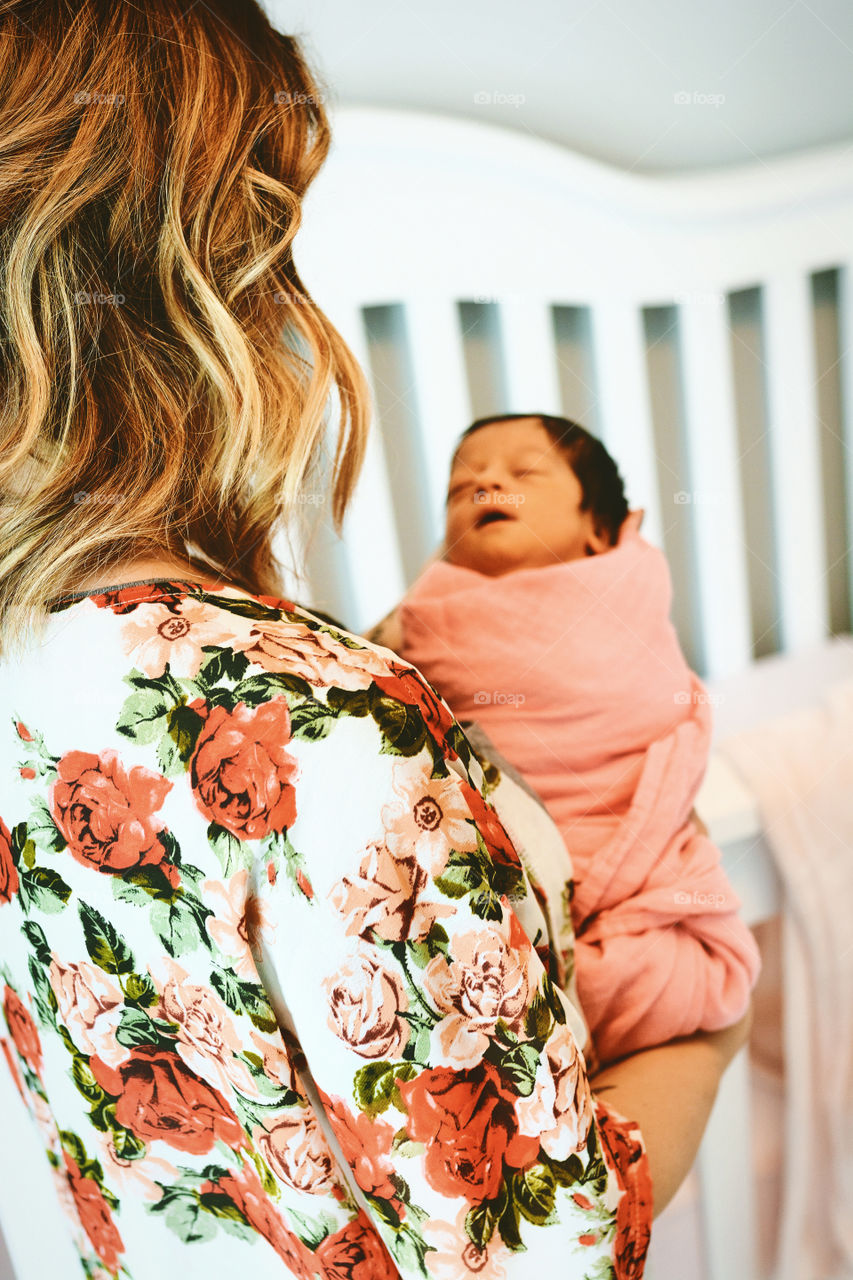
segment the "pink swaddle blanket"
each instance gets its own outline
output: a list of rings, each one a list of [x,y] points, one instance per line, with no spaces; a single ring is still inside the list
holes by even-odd
[[[699,834],[689,815],[706,767],[711,733],[711,711],[705,687],[687,665],[669,617],[672,589],[665,556],[632,531],[610,552],[545,568],[526,569],[493,578],[440,560],[419,577],[401,605],[402,655],[426,675],[460,719],[475,719],[539,794],[562,832],[574,866],[575,888],[572,910],[577,937],[575,960],[579,996],[603,1061],[701,1029],[714,1030],[736,1021],[745,1010],[759,967],[758,949],[737,913],[738,904],[712,841]]]

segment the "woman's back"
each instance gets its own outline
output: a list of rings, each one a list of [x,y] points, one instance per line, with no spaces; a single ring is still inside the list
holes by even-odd
[[[0,663],[0,947],[7,1057],[45,1148],[88,1274],[225,1276],[243,1265],[259,1276],[321,1276],[531,1275],[558,1265],[565,1274],[605,1274],[615,1249],[625,1265],[644,1256],[650,1203],[640,1143],[593,1103],[560,999],[531,945],[537,918],[513,850],[481,796],[479,766],[446,709],[411,668],[279,600],[184,582],[156,581],[66,602],[53,612],[39,648]]]

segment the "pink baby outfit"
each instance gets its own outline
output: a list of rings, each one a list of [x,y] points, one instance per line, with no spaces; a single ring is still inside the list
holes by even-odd
[[[714,1030],[732,1023],[744,1013],[759,969],[758,949],[737,913],[739,905],[720,863],[719,849],[688,819],[708,760],[712,716],[706,689],[686,663],[669,617],[672,589],[665,555],[631,531],[609,552],[548,567],[522,570],[494,578],[440,560],[419,577],[401,606],[402,655],[428,677],[461,720],[476,720],[540,795],[560,829],[573,863],[575,883],[572,911],[577,935],[575,960],[579,996],[603,1061],[701,1029]]]

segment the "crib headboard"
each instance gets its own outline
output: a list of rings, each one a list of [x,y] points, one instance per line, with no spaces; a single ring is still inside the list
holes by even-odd
[[[622,470],[631,505],[647,510],[642,533],[669,555],[675,587],[674,619],[689,660],[708,679],[730,675],[764,653],[795,650],[850,627],[851,565],[848,555],[853,507],[853,353],[848,353],[853,326],[853,150],[840,147],[698,176],[653,178],[615,170],[525,133],[432,114],[372,108],[333,111],[333,149],[308,196],[294,256],[305,283],[357,354],[371,381],[376,413],[369,450],[341,542],[333,538],[322,510],[300,597],[359,631],[376,621],[396,602],[440,540],[447,469],[453,442],[474,417],[493,412],[551,412],[575,417],[601,436]]]

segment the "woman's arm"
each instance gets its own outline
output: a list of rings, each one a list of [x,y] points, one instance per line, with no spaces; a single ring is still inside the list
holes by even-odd
[[[752,1008],[735,1024],[718,1032],[704,1032],[643,1051],[610,1065],[590,1080],[591,1090],[619,1112],[633,1119],[642,1131],[648,1157],[654,1195],[654,1216],[658,1215],[671,1200],[693,1163],[724,1071],[733,1057],[747,1041],[751,1024]]]

